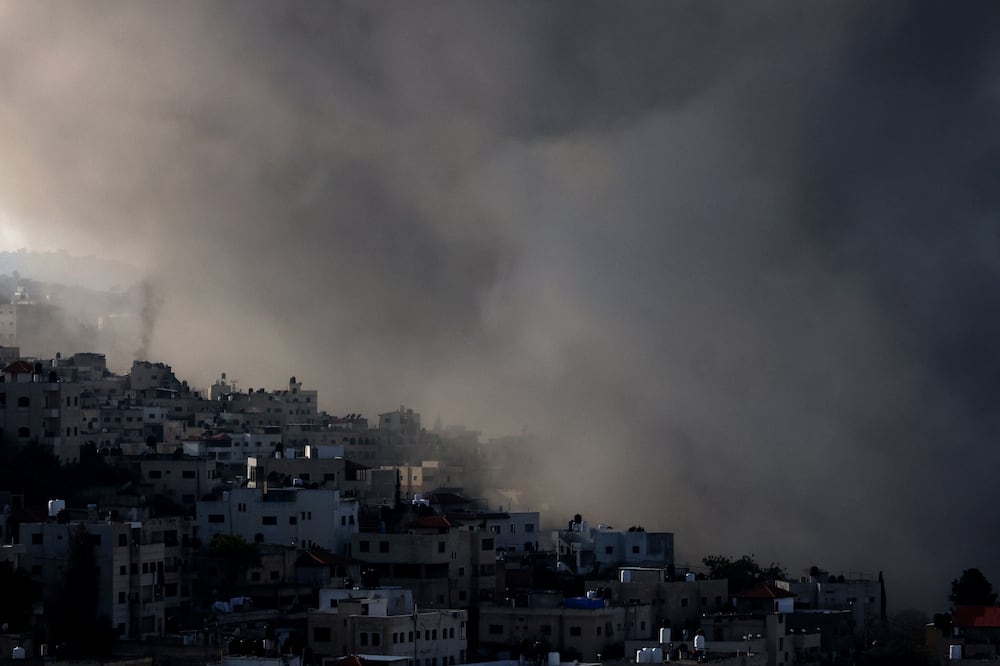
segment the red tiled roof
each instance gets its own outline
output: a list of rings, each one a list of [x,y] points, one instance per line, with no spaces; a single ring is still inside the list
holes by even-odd
[[[957,606],[953,614],[953,622],[955,626],[962,627],[977,627],[1000,628],[1000,607],[994,606]]]
[[[434,516],[424,516],[417,519],[410,523],[408,527],[425,528],[450,528],[457,525],[443,516]]]
[[[19,360],[12,363],[3,369],[3,374],[10,374],[14,375],[19,374],[32,374],[34,371],[34,367],[29,363],[23,360]]]
[[[356,655],[351,655],[328,660],[325,662],[330,666],[365,666],[365,661]]]
[[[759,584],[735,596],[741,599],[771,599],[795,597],[796,595],[792,592],[780,589],[765,583],[759,583]]]

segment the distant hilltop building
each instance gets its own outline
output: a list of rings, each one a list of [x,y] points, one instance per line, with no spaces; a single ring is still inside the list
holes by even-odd
[[[420,432],[420,414],[408,409],[401,405],[397,411],[388,412],[379,414],[379,429],[392,431],[405,435],[414,435]]]
[[[13,293],[9,303],[0,304],[0,347],[20,347],[23,354],[38,357],[52,356],[60,350],[82,346],[91,346],[93,342],[94,330],[67,316],[61,307],[48,301],[36,302],[23,286],[18,285]]]

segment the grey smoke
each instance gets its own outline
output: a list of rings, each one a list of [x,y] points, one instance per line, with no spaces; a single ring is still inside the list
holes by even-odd
[[[0,206],[36,246],[93,252],[150,268],[144,278],[162,298],[148,352],[201,385],[225,368],[248,386],[279,385],[293,374],[319,389],[330,410],[372,412],[402,404],[498,434],[528,429],[546,436],[542,468],[520,470],[519,480],[548,492],[555,523],[580,510],[595,520],[675,530],[682,559],[712,551],[747,552],[798,568],[886,570],[892,603],[941,608],[951,579],[964,567],[990,567],[996,523],[984,509],[993,485],[998,328],[997,147],[997,16],[989,5],[942,8],[924,3],[729,4],[700,2],[651,5],[604,3],[90,3],[0,3]]]

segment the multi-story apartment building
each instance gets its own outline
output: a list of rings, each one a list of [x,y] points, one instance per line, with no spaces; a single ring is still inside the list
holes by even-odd
[[[859,573],[854,573],[847,576],[833,574],[813,566],[808,577],[795,581],[776,581],[777,587],[794,593],[796,606],[801,609],[824,610],[850,610],[854,616],[855,630],[859,637],[867,632],[871,632],[884,621],[886,611],[882,577]]]
[[[217,382],[210,390],[211,395],[218,397],[217,402],[225,413],[240,415],[243,424],[249,427],[274,426],[285,427],[290,424],[309,424],[319,422],[320,416],[318,410],[318,392],[314,390],[303,390],[302,385],[295,377],[291,377],[287,389],[268,391],[262,388],[257,389],[249,388],[247,392],[225,391],[226,388],[236,388],[222,381]]]
[[[158,454],[136,456],[126,456],[108,459],[115,465],[127,469],[140,479],[144,493],[150,495],[162,495],[192,511],[200,499],[214,490],[219,484],[221,480],[213,462],[204,458]]]
[[[54,371],[46,371],[40,363],[33,365],[24,361],[18,361],[7,366],[0,374],[0,436],[21,443],[36,441],[48,447],[63,461],[78,461],[81,441],[80,428],[82,421],[80,409],[80,383],[61,381]]]
[[[471,512],[449,513],[448,518],[479,527],[494,534],[496,553],[505,557],[515,557],[528,552],[537,552],[544,544],[539,542],[540,530],[540,512],[506,512],[501,510],[496,512]]]
[[[292,545],[302,548],[319,547],[336,554],[345,554],[353,536],[358,530],[358,503],[354,498],[344,498],[339,490],[293,488],[237,488],[224,492],[215,499],[197,502],[197,536],[205,543],[209,543],[215,534],[238,534],[252,542]]]
[[[720,612],[729,606],[728,581],[724,579],[697,580],[692,574],[691,580],[675,581],[666,580],[664,569],[642,570],[631,568],[620,568],[618,579],[605,584],[617,604],[648,604],[652,610],[652,620],[658,627],[672,627],[678,635],[686,627],[696,626],[698,618],[703,614]]]
[[[402,533],[361,533],[353,535],[351,554],[355,559],[364,562],[368,569],[374,572],[381,584],[399,585],[413,590],[417,603],[421,605],[442,608],[467,606],[476,601],[492,599],[495,595],[496,579],[495,534],[472,525],[468,526],[452,522],[442,516],[426,516],[412,521]]]
[[[46,523],[21,523],[19,535],[23,547],[22,564],[43,587],[45,599],[51,600],[55,590],[62,582],[67,563],[70,542],[78,531],[83,530],[92,547],[98,569],[99,592],[97,614],[106,617],[122,639],[138,639],[165,634],[167,618],[178,616],[190,607],[191,590],[184,566],[191,535],[191,520],[177,517],[130,522],[107,520],[57,522],[61,503],[50,503],[50,519]]]
[[[558,651],[564,656],[586,661],[600,660],[600,655],[620,647],[626,639],[651,638],[655,629],[652,623],[650,606],[645,604],[633,605],[609,605],[601,599],[559,599],[552,603],[532,603],[526,606],[505,605],[484,605],[479,610],[479,645],[489,650],[502,651],[518,650],[522,645],[545,644]]]
[[[415,412],[411,409],[407,409],[401,405],[398,410],[379,414],[379,429],[398,433],[408,437],[415,437],[421,432],[421,423],[420,414]]]
[[[555,531],[552,536],[559,558],[569,564],[579,573],[591,571],[608,572],[620,566],[665,567],[674,564],[674,553],[673,534],[666,532],[646,532],[642,527],[632,527],[625,531],[602,524],[592,527],[578,516],[568,524],[568,529]]]
[[[317,656],[375,655],[405,658],[409,666],[449,666],[466,663],[468,611],[455,609],[426,609],[414,604],[407,590],[391,589],[338,591],[338,596],[320,594],[320,608],[308,613],[308,643]]]

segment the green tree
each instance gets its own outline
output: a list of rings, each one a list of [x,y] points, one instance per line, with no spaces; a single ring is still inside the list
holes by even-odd
[[[113,639],[108,618],[97,616],[100,578],[99,571],[93,549],[92,536],[81,523],[69,534],[65,574],[63,582],[56,595],[49,619],[49,626],[53,643],[59,656],[71,658],[109,655]]]
[[[11,562],[1,562],[0,567],[0,591],[0,625],[7,624],[14,628],[24,628],[29,624],[34,596],[34,588],[30,575],[23,569],[16,569]]]
[[[213,537],[208,548],[210,554],[220,559],[223,576],[224,590],[227,596],[236,592],[240,581],[250,568],[260,565],[260,556],[256,544],[248,542],[242,535],[232,535],[218,534]]]
[[[993,592],[992,585],[981,571],[977,568],[964,569],[959,579],[952,580],[951,586],[952,591],[948,598],[954,606],[965,605],[994,605],[997,600],[997,593]]]
[[[744,555],[737,560],[721,555],[714,555],[703,558],[702,562],[708,569],[708,577],[714,579],[728,579],[731,592],[741,592],[761,582],[787,578],[787,573],[783,567],[773,562],[764,567],[758,564],[753,555]]]

